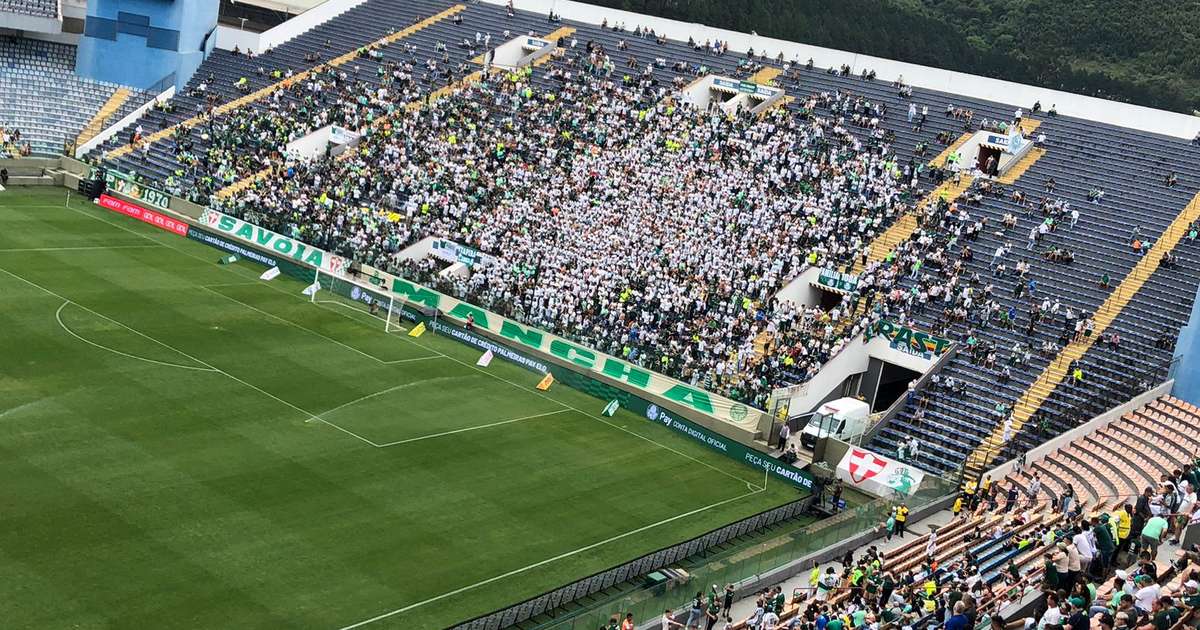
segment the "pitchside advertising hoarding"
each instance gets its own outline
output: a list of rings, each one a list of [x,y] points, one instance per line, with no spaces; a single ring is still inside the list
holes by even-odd
[[[843,481],[873,495],[881,497],[893,497],[897,495],[910,496],[918,490],[924,478],[924,472],[912,466],[881,456],[867,450],[851,446],[840,461],[836,470],[837,477]]]
[[[102,194],[97,201],[100,206],[131,217],[169,232],[172,232],[180,236],[187,236],[189,225],[185,222],[149,209],[144,208],[106,194]]]
[[[743,404],[639,367],[612,356],[604,354],[534,328],[528,327],[470,304],[395,276],[392,282],[392,293],[399,299],[444,313],[447,318],[464,323],[470,315],[478,327],[525,348],[551,355],[583,370],[615,380],[637,391],[660,397],[702,414],[752,430],[756,427],[761,410],[752,410]]]
[[[335,275],[345,272],[350,265],[345,258],[328,253],[299,241],[211,209],[206,209],[198,220],[202,225],[220,233],[274,252],[281,256]]]
[[[767,454],[680,417],[634,393],[661,398],[699,413],[753,430],[761,411],[641,368],[542,331],[531,328],[449,296],[393,276],[371,278],[377,289],[370,289],[335,279],[327,289],[350,299],[368,304],[375,302],[386,308],[390,302],[395,312],[412,321],[424,321],[438,333],[487,351],[538,373],[553,373],[557,381],[605,400],[619,399],[621,406],[716,450],[801,488],[812,489],[813,479],[798,468],[779,462]],[[262,254],[246,257],[265,264],[307,265],[335,275],[349,266],[345,259],[211,209],[201,217],[201,223],[213,231],[195,229],[187,236],[240,255],[251,249],[237,245],[235,241],[280,253],[278,261]],[[460,326],[471,315],[475,326],[513,345],[507,346]],[[571,369],[536,359],[536,355],[521,351],[547,354],[576,367]],[[617,388],[587,374],[592,374],[621,383],[626,388]],[[440,314],[437,319],[428,316],[435,311]]]

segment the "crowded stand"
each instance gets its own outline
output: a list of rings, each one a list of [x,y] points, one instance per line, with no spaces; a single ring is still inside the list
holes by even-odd
[[[672,376],[763,408],[775,387],[806,382],[833,356],[885,318],[947,336],[961,347],[930,386],[873,438],[872,449],[892,454],[916,438],[916,465],[935,472],[954,471],[991,430],[1010,421],[1022,396],[1072,342],[1087,351],[1066,369],[1070,378],[1007,436],[1006,459],[1166,375],[1172,334],[1185,320],[1198,282],[1193,229],[1144,282],[1149,289],[1110,323],[1096,315],[1120,280],[1132,272],[1200,185],[1195,145],[1062,116],[1055,107],[1004,105],[920,89],[903,83],[761,51],[733,52],[722,41],[687,41],[624,23],[592,25],[481,3],[431,21],[448,7],[435,2],[392,7],[369,1],[272,51],[225,51],[204,64],[182,95],[162,104],[96,155],[193,199],[444,291]],[[766,70],[790,100],[762,117],[696,111],[681,100],[680,89],[709,72],[749,79]],[[1012,182],[985,179],[950,146],[966,131],[1024,129],[1045,153]],[[775,294],[810,266],[856,270],[858,287],[824,309],[776,301]],[[540,35],[570,25],[548,64],[488,73],[478,61],[490,46],[522,34]],[[435,261],[401,259],[403,248],[429,235],[452,239],[494,258],[465,276],[444,275]],[[345,154],[308,161],[284,159],[287,143],[329,123],[363,131],[363,143]],[[871,244],[901,216],[915,213],[919,226],[891,252],[871,252]],[[1134,235],[1122,222],[1135,207],[1144,219]],[[1108,137],[1121,153],[1095,150],[1095,138]]]
[[[708,621],[715,617],[722,627],[749,630],[845,628],[957,629],[1178,628],[1195,624],[1194,609],[1200,605],[1200,550],[1179,540],[1186,526],[1200,522],[1196,490],[1200,483],[1200,408],[1166,395],[1033,462],[1021,461],[1005,478],[968,484],[955,500],[946,518],[922,532],[912,529],[908,505],[898,502],[877,530],[879,537],[857,550],[849,550],[832,562],[814,563],[786,586],[774,585],[754,593],[737,593],[731,584],[722,591],[699,592],[687,608],[667,611],[663,619],[672,627],[714,627]],[[1072,476],[1074,469],[1093,465],[1079,456],[1120,440],[1104,457],[1116,470],[1100,474]],[[1072,468],[1056,467],[1066,460]]]
[[[406,297],[380,270],[759,410],[736,437],[671,406],[680,399],[647,390],[647,408],[612,399],[600,422],[622,406],[755,467],[751,496],[779,477],[790,479],[788,520],[803,512],[861,544],[808,538],[803,573],[756,591],[801,562],[739,576],[754,591],[664,573],[667,593],[682,579],[691,601],[665,611],[654,627],[744,630],[1185,630],[1200,625],[1200,548],[1193,539],[1200,526],[1200,409],[1160,386],[1177,375],[1181,327],[1200,316],[1200,142],[1090,121],[1053,103],[1002,103],[919,87],[875,71],[763,49],[732,50],[729,42],[617,20],[589,23],[490,2],[364,0],[263,50],[213,48],[191,78],[168,98],[75,75],[76,47],[27,38],[0,36],[0,190],[46,160],[17,173],[11,159],[71,154],[84,160],[36,178],[92,184],[156,208],[139,218],[189,216],[181,233],[199,242],[222,212],[275,233],[255,232],[258,246],[279,235],[335,254],[336,265],[305,267],[304,308],[320,306],[326,290],[358,319],[393,333],[392,307]],[[462,333],[487,350],[476,367],[487,367],[509,332],[478,325],[472,315]],[[57,17],[58,2],[0,0],[0,12]],[[443,299],[430,322],[438,335],[457,330],[458,316]],[[612,376],[606,359],[598,390],[643,396]],[[534,60],[518,65],[494,63],[506,43]],[[738,86],[712,87],[709,106],[695,105],[699,86],[718,77]],[[625,609],[601,629],[646,627]],[[780,98],[755,113],[729,102],[761,103],[758,88]],[[252,250],[231,241],[221,263],[237,263]],[[1001,166],[998,142],[1027,145]],[[902,328],[916,343],[871,343]],[[741,424],[745,409],[722,400],[719,411]],[[868,365],[825,372],[839,355]],[[434,241],[453,243],[470,257],[431,250]],[[840,501],[849,485],[874,499]],[[848,402],[862,413],[839,415],[834,402]],[[558,374],[550,373],[531,392],[540,396]],[[417,344],[424,322],[402,339]]]
[[[896,213],[909,186],[883,146],[872,152],[832,120],[779,111],[762,119],[718,117],[658,101],[649,84],[628,86],[613,82],[596,51],[551,69],[552,91],[501,73],[393,121],[396,128],[417,133],[374,135],[349,158],[298,165],[284,179],[268,179],[228,205],[233,214],[252,213],[270,226],[383,268],[398,271],[396,256],[405,246],[426,235],[454,238],[499,258],[466,278],[436,278],[431,268],[416,278],[488,308],[677,377],[762,405],[780,376],[769,361],[751,365],[753,338],[770,327],[800,357],[818,366],[839,343],[807,313],[790,308],[769,309],[771,298],[804,262],[801,252],[814,252],[823,259],[847,258],[873,227]],[[512,134],[511,125],[519,118],[522,134]]]

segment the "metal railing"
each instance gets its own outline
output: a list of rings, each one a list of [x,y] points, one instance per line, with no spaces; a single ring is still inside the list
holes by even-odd
[[[592,630],[607,623],[614,614],[624,615],[631,613],[638,622],[659,618],[665,609],[681,610],[697,591],[707,592],[714,583],[721,587],[732,583],[739,591],[739,596],[744,596],[740,587],[756,582],[760,576],[778,572],[784,567],[826,549],[865,533],[881,531],[890,511],[900,499],[876,499],[866,504],[843,510],[829,517],[806,526],[753,545],[707,556],[686,567],[686,577],[670,579],[636,589],[558,616],[539,625],[525,626],[530,630]],[[903,499],[912,511],[916,511],[946,497],[954,488],[952,484],[929,475],[932,484]],[[772,575],[772,579],[782,580],[787,577]],[[807,569],[801,566],[793,574]]]
[[[1086,406],[1076,405],[1076,421],[1082,423],[1130,400],[1139,394],[1170,379],[1179,363],[1178,356],[1136,371],[1122,379],[1114,386],[1108,381],[1104,383],[1090,383],[1075,393],[1087,400]],[[984,471],[1001,464],[1018,455],[1020,451],[1020,436],[1034,430],[1031,421],[1026,421],[1020,428],[1014,431],[1010,440],[1002,444],[994,444],[985,440],[968,456],[959,472],[960,481],[975,478]],[[1045,409],[1048,404],[1056,404],[1055,391],[1051,391],[1035,412]],[[1129,362],[1121,362],[1119,366],[1127,371],[1130,367]]]

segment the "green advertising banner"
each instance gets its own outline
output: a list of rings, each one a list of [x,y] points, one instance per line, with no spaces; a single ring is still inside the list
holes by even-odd
[[[343,273],[349,269],[349,261],[343,257],[334,255],[292,238],[274,232],[212,209],[206,209],[200,217],[199,222],[207,228],[239,241],[272,251],[278,255],[334,275]]]
[[[623,408],[670,429],[725,455],[760,470],[765,470],[773,477],[786,481],[799,488],[811,490],[813,486],[813,478],[807,473],[795,467],[783,463],[768,454],[717,433],[678,416],[622,388],[618,388],[556,364],[551,364],[550,369],[556,381],[589,394],[601,400],[617,400]]]
[[[245,247],[240,244],[225,238],[215,233],[198,227],[190,224],[187,237],[215,248],[238,256],[243,259],[250,260],[268,267],[278,267],[284,274],[306,283],[311,283],[315,275],[312,269],[292,262],[286,259],[277,258],[264,253],[257,249]]]
[[[818,284],[825,287],[839,291],[852,292],[856,290],[859,279],[857,275],[839,272],[833,269],[826,268],[822,268],[818,277]]]
[[[460,300],[393,276],[391,290],[398,298],[440,312],[453,321],[463,323],[472,315],[475,325],[519,346],[556,357],[583,370],[610,378],[648,396],[659,397],[695,411],[752,432],[756,430],[759,417],[763,412],[740,403],[577,344],[565,339],[519,323]]]
[[[135,178],[113,169],[108,169],[105,176],[107,189],[128,197],[134,198],[148,205],[161,210],[168,210],[170,201],[170,196],[163,192],[136,182]],[[91,177],[95,177],[96,169],[93,167]]]
[[[913,329],[888,320],[880,320],[876,326],[876,333],[890,340],[890,346],[894,349],[923,358],[930,359],[943,354],[950,344],[950,340],[935,336],[927,332]]]

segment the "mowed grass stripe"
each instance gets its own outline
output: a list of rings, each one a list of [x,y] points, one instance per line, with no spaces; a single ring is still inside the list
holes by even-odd
[[[145,245],[145,241],[130,234],[117,231],[99,234],[88,223],[75,220],[70,213],[63,211],[62,197],[57,207],[21,207],[19,211],[0,213],[0,250],[55,247],[87,247]],[[12,207],[12,202],[0,201],[6,209]],[[0,193],[0,199],[10,199],[4,193]]]
[[[372,448],[303,418],[293,410],[217,373],[189,373],[111,357],[97,366],[95,350],[68,337],[47,314],[58,306],[53,300],[6,301],[0,293],[0,324],[23,339],[0,341],[8,361],[0,365],[0,391],[18,394],[13,408],[0,407],[0,473],[22,482],[0,487],[0,501],[23,507],[0,515],[0,615],[16,627],[337,627],[429,599],[730,498],[736,500],[380,621],[378,627],[443,627],[796,497],[781,484],[741,498],[754,472],[624,411],[611,419],[615,428],[573,411],[398,447]],[[216,266],[216,251],[84,204],[63,212],[104,235],[117,232],[162,243],[165,249],[7,257],[0,265],[164,341],[290,401],[324,401],[314,413],[429,373],[383,365],[203,291],[196,285],[254,281],[262,268],[246,265]],[[485,417],[499,397],[543,400],[515,386],[481,398],[461,390],[458,415]],[[333,315],[297,296],[302,284],[289,280],[247,288],[248,302],[284,318],[256,294],[297,298],[324,317]],[[477,351],[429,334],[413,346],[473,364]],[[599,409],[604,402],[557,385],[548,398],[581,409]],[[498,360],[488,373],[531,388],[538,375]],[[298,358],[300,351],[322,354],[347,373],[326,371]],[[16,197],[0,194],[0,218],[9,213],[12,198],[37,204],[40,193]],[[360,343],[354,333],[331,331],[328,336],[348,344]],[[463,364],[441,360],[416,362],[422,367]],[[152,266],[143,283],[135,277],[138,266]],[[224,361],[252,362],[239,373]],[[367,320],[369,316],[347,311],[337,317]],[[395,342],[376,325],[380,344]],[[654,441],[618,431],[622,425]],[[271,362],[244,355],[264,351]]]
[[[390,341],[384,343],[377,331],[356,320],[350,320],[314,309],[312,305],[275,292],[267,292],[255,285],[233,285],[219,287],[207,286],[202,288],[226,298],[271,319],[320,337],[332,343],[384,364],[439,358],[440,355],[430,352],[421,353],[417,347],[397,337],[390,337]],[[384,327],[383,320],[375,320],[380,328]]]

